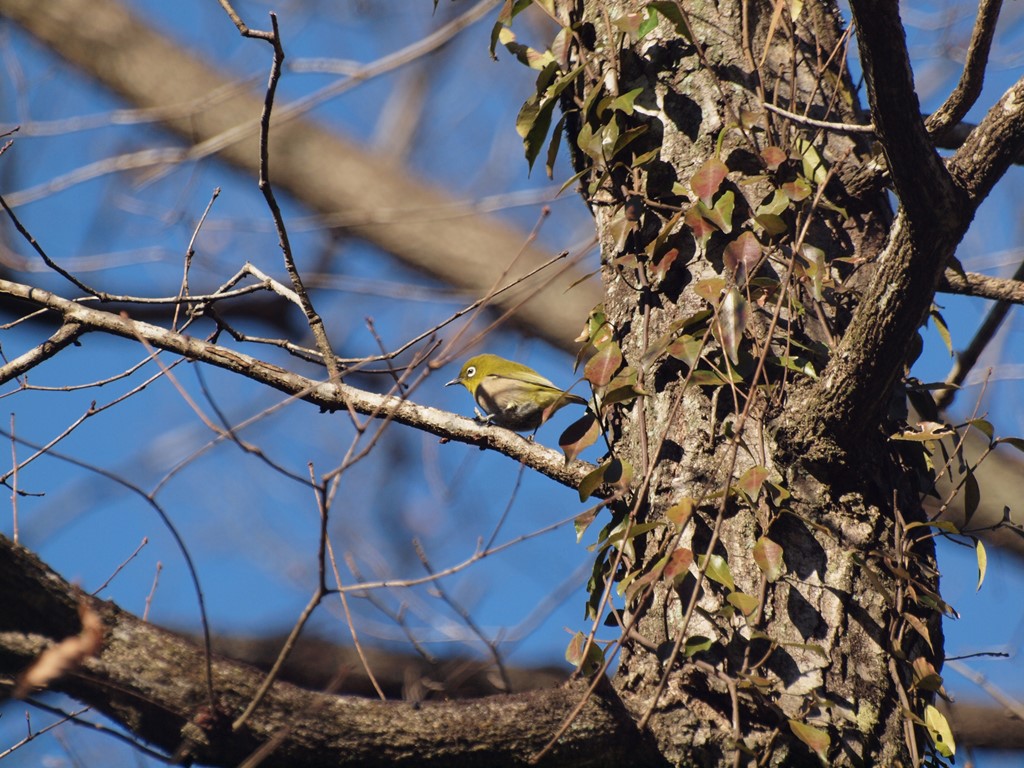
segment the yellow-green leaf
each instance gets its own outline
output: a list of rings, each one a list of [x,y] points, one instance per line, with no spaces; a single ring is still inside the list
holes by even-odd
[[[945,718],[937,708],[930,704],[925,707],[924,721],[937,752],[944,757],[951,758],[955,755],[956,748],[951,730]]]
[[[701,555],[698,560],[699,567],[704,568],[705,575],[710,579],[724,586],[731,591],[735,590],[735,584],[727,561],[721,555]]]
[[[713,639],[701,636],[690,636],[684,642],[684,648],[683,652],[685,657],[689,658],[698,653],[709,649],[714,643]]]
[[[976,590],[980,591],[984,580],[987,568],[987,556],[985,548],[981,540],[977,539],[975,543],[978,566],[978,581]]]
[[[696,501],[690,497],[685,497],[666,511],[666,516],[678,529],[682,529],[687,523],[696,507]]]
[[[754,613],[759,604],[757,598],[745,593],[738,591],[733,591],[727,597],[727,601],[739,610],[745,616],[749,616]]]

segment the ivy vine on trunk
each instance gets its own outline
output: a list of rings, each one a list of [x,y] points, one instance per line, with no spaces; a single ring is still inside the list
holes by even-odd
[[[593,311],[581,340],[596,407],[562,436],[568,459],[603,434],[611,449],[581,490],[581,498],[605,483],[607,513],[585,515],[579,527],[601,527],[588,609],[596,624],[608,615],[623,633],[615,684],[623,700],[671,763],[728,764],[739,755],[767,756],[772,765],[819,759],[828,764],[908,764],[953,754],[948,729],[932,703],[942,655],[941,600],[931,538],[920,505],[921,445],[891,440],[907,393],[895,374],[858,435],[807,431],[805,410],[864,300],[894,216],[846,63],[851,38],[832,3],[776,4],[735,1],[714,5],[667,2],[553,2],[546,9],[561,31],[544,53],[520,43],[510,29],[515,14],[530,3],[508,4],[493,37],[538,72],[537,90],[520,112],[518,126],[529,162],[545,155],[549,170],[562,143],[572,154],[576,185],[593,212],[600,237],[605,302]],[[581,634],[570,650],[584,674],[607,668],[611,661]],[[904,341],[903,362],[912,354],[913,335]]]

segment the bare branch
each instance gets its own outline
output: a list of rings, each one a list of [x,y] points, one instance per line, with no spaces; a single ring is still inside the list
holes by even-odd
[[[330,411],[350,409],[357,413],[388,419],[452,440],[495,450],[524,463],[528,466],[569,487],[578,488],[582,479],[594,467],[578,460],[566,466],[562,452],[542,446],[502,427],[479,424],[469,419],[434,408],[415,404],[402,398],[370,393],[340,382],[334,383],[313,380],[234,350],[146,323],[88,307],[39,289],[0,279],[0,292],[62,313],[65,323],[77,323],[87,330],[102,331],[134,341],[142,340],[158,348],[229,370]]]
[[[946,293],[966,295],[1018,304],[1024,304],[1024,282],[1012,279],[994,277],[971,272],[960,273],[948,268],[939,286],[939,290]]]
[[[374,211],[396,208],[423,210],[454,202],[444,191],[413,178],[407,170],[395,168],[302,116],[302,110],[277,109],[270,144],[271,157],[280,158],[275,183],[279,190],[295,196],[312,210],[328,216],[341,211],[369,221],[348,226],[345,232],[369,240],[417,269],[479,295],[508,264],[516,263],[512,279],[528,272],[551,257],[547,250],[525,243],[524,234],[495,219],[479,216],[430,220],[397,216],[384,223],[374,222]],[[0,0],[0,15],[15,21],[45,44],[138,107],[165,109],[158,116],[166,127],[198,145],[216,140],[217,158],[253,172],[259,167],[255,142],[263,99],[235,89],[233,78],[209,68],[176,43],[139,21],[114,0],[50,0],[41,6],[36,0]],[[536,278],[530,286],[537,294],[517,311],[514,322],[524,324],[557,347],[570,349],[580,321],[601,298],[595,281],[582,281],[586,273],[573,266],[559,281]],[[455,31],[480,18],[496,5],[495,0],[482,0],[451,24]],[[184,115],[175,106],[188,102],[198,108]],[[215,91],[225,97],[211,104],[206,98]],[[500,301],[506,307],[515,303],[515,296]],[[566,294],[564,287],[582,282]]]
[[[86,330],[80,325],[72,322],[62,324],[60,328],[51,336],[46,341],[0,367],[0,382],[6,382],[19,376],[57,354],[65,348],[75,343]]]
[[[911,71],[904,32],[897,5],[887,0],[851,0],[851,8],[857,29],[860,54],[871,104],[873,125],[886,155],[890,174],[902,206],[907,211],[912,231],[939,222],[944,225],[947,214],[957,211],[958,194],[925,129]]]
[[[945,382],[951,386],[941,391],[936,396],[936,405],[941,409],[947,408],[955,396],[956,392],[996,334],[1012,306],[1012,302],[1002,298],[991,308],[966,349],[958,353],[953,367]],[[1022,299],[1024,299],[1024,283],[1020,283],[1024,276],[1024,261],[1022,261],[1009,282],[1015,283],[1021,289]]]
[[[963,72],[957,86],[940,108],[926,119],[927,130],[933,137],[944,134],[949,128],[960,122],[976,101],[981,92],[991,46],[1002,5],[1002,0],[982,0],[979,6],[978,13],[968,50]]]

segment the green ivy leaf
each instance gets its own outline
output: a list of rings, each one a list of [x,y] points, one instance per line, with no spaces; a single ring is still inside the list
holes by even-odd
[[[748,306],[746,301],[734,284],[727,292],[721,306],[716,325],[720,342],[734,365],[739,363],[739,346],[748,321]]]
[[[502,30],[508,27],[516,16],[521,12],[533,4],[533,0],[516,0],[513,2],[505,2],[492,29],[490,39],[489,52],[492,59],[497,59],[496,53],[496,49]]]
[[[747,618],[751,615],[758,609],[759,601],[755,597],[739,591],[734,591],[727,595],[727,601],[731,604]]]
[[[580,500],[584,501],[592,495],[601,485],[606,483],[619,492],[627,491],[632,482],[633,470],[631,463],[614,458],[604,462],[585,476],[581,481],[578,491],[580,496]]]
[[[687,659],[698,653],[708,650],[714,643],[713,639],[695,635],[687,638],[684,642],[683,653]]]
[[[648,9],[656,11],[671,23],[676,34],[692,44],[693,37],[677,3],[672,0],[656,0],[653,2],[648,3]]]
[[[586,531],[596,518],[599,507],[595,507],[582,513],[575,518],[573,522],[578,544],[581,540]]]
[[[633,115],[634,103],[637,97],[645,90],[641,87],[629,91],[612,100],[610,104],[610,108],[624,113],[627,115]]]
[[[717,225],[722,232],[726,234],[731,233],[733,227],[732,220],[735,204],[735,193],[731,190],[726,190],[715,203],[709,214],[710,220]]]
[[[795,144],[801,158],[804,177],[812,181],[817,186],[823,185],[827,178],[827,169],[820,155],[812,143],[802,138],[797,138]]]
[[[680,530],[684,527],[692,515],[696,507],[696,501],[690,497],[685,497],[666,511],[666,516],[675,527]]]
[[[980,488],[973,471],[968,470],[964,479],[964,512],[965,516],[963,527],[967,527],[977,510],[980,503]]]
[[[566,119],[565,115],[562,115],[551,132],[551,136],[545,163],[545,171],[548,178],[553,180],[553,172],[559,148],[560,148],[562,135]]]
[[[698,559],[698,564],[700,568],[705,569],[705,575],[710,579],[724,586],[731,591],[735,591],[735,586],[728,563],[725,558],[719,555],[711,554],[713,555],[701,555]]]
[[[539,71],[556,61],[550,51],[540,52],[528,46],[518,43],[515,33],[509,27],[502,27],[498,33],[498,41],[523,64],[531,68]]]

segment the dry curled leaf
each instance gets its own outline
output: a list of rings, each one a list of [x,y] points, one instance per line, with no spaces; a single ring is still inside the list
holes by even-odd
[[[47,687],[55,680],[70,671],[80,666],[87,658],[98,655],[102,647],[103,633],[103,624],[98,614],[83,601],[79,603],[79,612],[82,628],[79,634],[69,637],[45,650],[39,657],[20,677],[14,693],[15,698],[22,698],[33,690]]]

